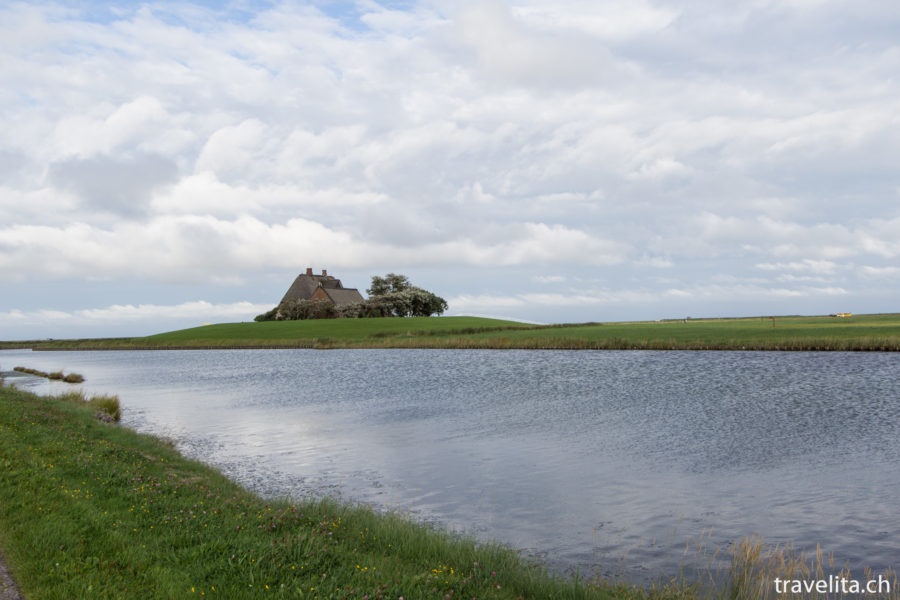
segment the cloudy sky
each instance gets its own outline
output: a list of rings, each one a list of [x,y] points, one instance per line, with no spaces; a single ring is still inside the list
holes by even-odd
[[[900,8],[895,0],[489,0],[450,0],[86,2],[0,2],[0,339],[148,334],[208,322],[248,320],[275,305],[296,275],[308,266],[338,275],[347,287],[367,288],[372,275],[398,272],[450,301],[450,314],[475,314],[548,322],[900,310]]]

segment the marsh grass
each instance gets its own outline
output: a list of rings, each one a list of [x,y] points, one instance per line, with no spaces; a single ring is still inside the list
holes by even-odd
[[[81,390],[74,391],[68,392],[55,397],[65,401],[88,406],[95,410],[95,413],[101,420],[109,422],[119,422],[121,418],[121,410],[119,396],[104,394],[88,396]]]
[[[38,369],[29,368],[21,366],[14,367],[14,371],[20,372],[33,375],[42,377],[49,378],[49,374],[45,372],[37,370]]]
[[[838,564],[833,553],[825,553],[819,546],[812,555],[791,545],[768,545],[762,537],[755,535],[746,536],[724,548],[710,545],[708,536],[702,536],[687,543],[683,554],[681,571],[678,575],[649,586],[649,590],[658,590],[667,594],[714,600],[776,600],[780,599],[827,600],[862,597],[883,600],[900,600],[900,586],[895,572],[891,567],[878,574],[870,568],[863,569],[861,573],[852,573],[847,566]],[[877,581],[879,576],[890,584],[890,590],[863,594],[851,593],[851,581],[858,581],[862,585],[869,581]],[[834,585],[823,592],[815,589],[815,582],[828,582],[830,577]],[[811,590],[802,589],[798,594],[787,582],[801,582],[795,585],[809,585]],[[840,580],[846,581],[846,593],[841,589]],[[777,578],[781,582],[779,590],[775,583]]]
[[[13,370],[20,372],[46,378],[52,380],[57,380],[69,383],[81,383],[85,381],[85,379],[82,375],[75,373],[63,374],[65,373],[61,370],[48,373],[36,369],[17,366]]]
[[[108,415],[114,422],[119,422],[121,418],[121,409],[118,395],[94,395],[93,396],[86,402],[91,406],[97,409],[100,413]]]

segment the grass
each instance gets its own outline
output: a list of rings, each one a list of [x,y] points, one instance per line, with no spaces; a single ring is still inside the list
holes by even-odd
[[[839,318],[824,316],[795,316],[722,319],[697,319],[631,322],[531,325],[509,321],[471,317],[389,318],[236,323],[198,327],[136,338],[92,339],[0,343],[0,347],[26,346],[36,349],[236,348],[442,348],[712,350],[787,350],[900,351],[900,314],[876,314]]]
[[[258,598],[267,597],[376,600],[473,598],[483,600],[620,598],[625,599],[708,598],[762,600],[775,597],[772,578],[814,578],[838,571],[820,551],[811,559],[788,548],[772,548],[756,538],[745,538],[721,555],[715,554],[708,564],[725,564],[724,571],[709,570],[709,582],[692,583],[682,576],[644,588],[589,579],[561,579],[502,545],[486,544],[413,522],[403,516],[322,499],[300,501],[264,499],[236,485],[214,469],[181,456],[170,443],[111,424],[98,410],[119,412],[118,397],[86,399],[79,391],[48,398],[7,387],[0,389],[0,544],[27,598]],[[877,597],[898,598],[895,576],[891,593]],[[835,597],[812,594],[789,594],[782,597]]]
[[[120,401],[117,395],[104,394],[87,397],[83,391],[79,390],[62,394],[56,397],[63,401],[84,405],[93,410],[96,417],[105,422],[118,422],[121,418],[121,412]]]
[[[21,372],[54,380],[64,381],[68,383],[81,383],[85,380],[82,375],[75,373],[64,374],[62,370],[48,373],[35,369],[19,366],[14,367],[14,371]]]
[[[824,553],[820,547],[811,555],[790,545],[769,545],[760,536],[748,535],[725,548],[706,547],[703,538],[696,540],[685,549],[685,557],[689,557],[689,564],[703,579],[688,586],[688,579],[683,576],[674,577],[665,588],[669,594],[679,590],[688,597],[697,596],[719,600],[767,600],[779,598],[808,599],[830,599],[863,597],[895,600],[900,598],[900,582],[891,567],[880,573],[867,569],[855,574],[846,566],[837,565],[834,555]],[[867,593],[864,588],[871,581],[874,593]]]

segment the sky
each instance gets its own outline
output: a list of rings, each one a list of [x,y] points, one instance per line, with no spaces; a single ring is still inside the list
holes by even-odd
[[[449,301],[448,315],[483,315],[546,323],[728,316],[900,312],[900,7],[895,0],[510,0],[99,2],[0,2],[0,340],[143,335],[212,322],[246,321],[275,306],[298,273],[323,269],[364,292],[374,275],[398,273]]]

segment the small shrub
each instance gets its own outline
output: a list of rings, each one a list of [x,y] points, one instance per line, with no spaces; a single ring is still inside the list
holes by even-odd
[[[80,383],[84,382],[84,378],[82,375],[75,373],[70,373],[64,377],[63,376],[63,381],[70,383]]]
[[[265,313],[256,316],[253,320],[257,322],[272,321],[276,320],[276,316],[278,312],[278,307],[276,307]]]
[[[64,376],[63,372],[61,371],[55,371],[57,372],[52,372],[47,375],[48,378],[52,380],[63,380]]]

